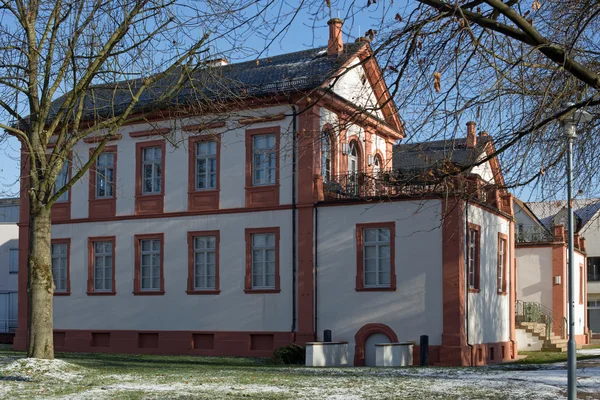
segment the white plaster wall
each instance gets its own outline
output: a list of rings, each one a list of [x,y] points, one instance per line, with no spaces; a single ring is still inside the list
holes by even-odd
[[[593,218],[584,228],[579,234],[586,239],[586,250],[588,257],[600,257],[600,218]]]
[[[517,299],[526,302],[536,302],[541,304],[548,309],[552,309],[552,289],[553,285],[552,266],[552,249],[549,245],[544,247],[516,247],[517,269]]]
[[[210,130],[211,133],[222,134],[220,169],[220,209],[245,207],[245,170],[246,154],[245,133],[247,129],[255,129],[280,125],[280,204],[290,204],[292,183],[292,126],[291,108],[287,106],[279,106],[228,114],[227,127]],[[120,140],[108,143],[118,147],[117,163],[116,212],[118,216],[134,214],[136,159],[135,149],[136,143],[161,139],[157,136],[145,138],[129,138],[129,132],[148,130],[155,128],[171,128],[172,132],[166,141],[164,181],[165,187],[165,195],[164,212],[171,212],[187,211],[188,171],[188,133],[181,130],[181,125],[200,123],[199,119],[187,118],[182,121],[165,121],[124,126],[119,132],[123,136]],[[88,218],[89,173],[71,188],[71,218]],[[87,144],[82,141],[75,146],[73,153],[73,174],[89,159],[89,149],[98,146],[94,144]],[[287,114],[284,120],[241,126],[236,121],[237,119],[277,114]],[[215,121],[224,121],[224,117],[210,116],[202,120]]]
[[[538,226],[539,224],[538,222],[531,217],[521,208],[517,202],[514,202],[514,214],[517,221],[517,224],[523,224],[524,227],[531,226]]]
[[[587,269],[587,267],[585,258],[581,253],[575,252],[574,262],[575,278],[575,333],[578,335],[584,334],[585,320],[585,305],[587,301],[585,294],[585,286],[583,287],[584,291],[583,304],[580,304],[579,300],[581,295],[580,274],[580,265],[583,265],[584,280]],[[585,285],[585,279],[583,284]]]
[[[366,79],[364,86],[362,82],[362,76],[366,78],[366,74],[358,58],[356,58],[347,65],[346,69],[335,83],[333,87],[335,93],[354,103],[359,107],[365,107],[367,110],[382,119],[383,115],[377,103],[377,99],[370,84],[368,79]]]
[[[369,323],[384,323],[394,330],[400,341],[419,341],[419,336],[425,334],[430,335],[430,345],[440,345],[442,330],[442,236],[440,222],[441,203],[437,200],[428,200],[420,202],[403,201],[399,202],[328,207],[320,207],[318,211],[318,317],[317,336],[320,341],[324,329],[332,329],[333,340],[349,342],[350,360],[354,355],[354,336],[361,327]],[[395,264],[398,290],[389,292],[356,292],[356,223],[389,222],[396,221]]]
[[[468,222],[480,225],[480,293],[468,293],[468,318],[469,344],[500,342],[509,341],[510,302],[509,294],[499,295],[497,288],[497,267],[498,233],[504,233],[510,242],[509,231],[509,223],[506,219],[486,211],[477,206],[468,205]],[[507,273],[507,288],[509,288],[512,277],[508,268]],[[509,263],[513,256],[509,251],[507,259]]]
[[[16,223],[0,223],[0,292],[8,292],[6,291],[14,292],[18,290],[18,274],[13,274],[9,273],[9,251],[11,248],[18,249],[18,227]]]
[[[290,330],[292,305],[291,286],[291,210],[265,212],[212,215],[190,217],[128,220],[108,223],[88,223],[53,226],[52,238],[71,238],[70,268],[71,296],[54,298],[54,322],[57,329],[183,330],[284,331]],[[280,278],[281,294],[244,294],[245,262],[245,228],[257,228],[262,227],[280,227]],[[220,230],[220,295],[187,295],[187,231]],[[161,296],[133,296],[134,256],[134,234],[164,233],[164,271],[165,294]],[[116,296],[86,296],[87,268],[87,237],[116,235]]]
[[[477,174],[485,181],[490,183],[494,183],[494,178],[492,169],[489,162],[484,162],[484,163],[477,165],[476,166],[472,168],[471,173],[476,174]],[[488,157],[485,153],[481,156],[484,157]]]

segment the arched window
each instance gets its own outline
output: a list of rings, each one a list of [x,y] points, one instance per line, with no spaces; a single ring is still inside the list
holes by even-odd
[[[332,165],[331,136],[329,131],[324,131],[322,136],[321,143],[321,173],[324,181],[326,182],[331,180]]]
[[[349,149],[350,150],[348,156],[348,170],[349,174],[354,174],[358,173],[359,169],[359,150],[358,146],[359,146],[357,142],[353,140],[353,141],[350,142]]]
[[[374,158],[373,169],[373,174],[375,178],[378,178],[381,170],[382,165],[383,165],[380,155],[376,154]]]

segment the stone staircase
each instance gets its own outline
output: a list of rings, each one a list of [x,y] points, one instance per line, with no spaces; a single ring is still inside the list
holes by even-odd
[[[568,339],[564,339],[559,336],[552,334],[546,339],[546,323],[530,322],[517,322],[516,328],[523,329],[527,332],[538,338],[544,342],[544,344],[541,351],[556,352],[566,352],[568,347]],[[578,350],[582,345],[577,345]]]

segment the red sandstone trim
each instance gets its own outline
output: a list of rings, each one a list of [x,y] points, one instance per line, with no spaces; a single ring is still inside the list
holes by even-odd
[[[398,342],[398,338],[394,331],[387,325],[379,323],[369,323],[360,328],[355,335],[355,343],[354,366],[365,366],[365,344],[367,339],[373,334],[377,333],[384,334],[392,342]]]
[[[134,252],[135,256],[134,275],[134,282],[133,295],[162,295],[165,293],[164,284],[164,233],[155,233],[153,234],[144,234],[134,235]],[[140,277],[141,271],[141,252],[140,241],[149,239],[160,239],[160,290],[141,290],[141,281]]]
[[[83,218],[73,219],[66,221],[53,222],[53,225],[86,223],[99,222],[106,222],[132,220],[145,219],[149,220],[161,218],[190,217],[188,216],[208,215],[231,214],[286,210],[292,210],[292,204],[285,204],[283,205],[265,207],[236,208],[202,211],[200,211],[165,212],[161,214],[135,215],[122,215],[106,218]]]
[[[93,136],[84,138],[82,142],[89,144],[93,144],[102,142],[105,138],[107,136],[103,135],[96,135],[98,136]],[[119,134],[115,134],[110,136],[109,141],[116,141],[121,139],[123,135]]]
[[[272,127],[246,130],[245,138],[246,152],[246,166],[245,170],[246,176],[245,196],[246,200],[246,207],[255,207],[259,206],[266,207],[279,205],[280,201],[279,197],[280,175],[280,125]],[[274,134],[276,142],[276,175],[275,184],[270,185],[252,186],[252,137],[256,135],[261,135],[263,134]]]
[[[509,245],[508,236],[502,233],[498,233],[498,244],[497,261],[500,262],[500,248],[501,242],[504,242],[504,252],[502,262],[502,275],[499,280],[497,275],[497,281],[501,282],[500,286],[497,287],[497,291],[499,295],[507,295],[507,270],[509,267],[508,259],[509,261]]]
[[[188,152],[189,156],[188,169],[188,211],[200,211],[215,210],[219,208],[220,198],[220,179],[221,163],[220,156],[221,144],[220,135],[206,135],[190,137],[188,140]],[[216,142],[216,161],[217,165],[216,178],[216,189],[196,190],[196,145],[202,141],[212,141]]]
[[[468,223],[468,227],[469,235],[473,232],[475,232],[475,252],[474,275],[474,286],[471,287],[469,281],[469,292],[474,293],[480,293],[480,263],[481,241],[481,230],[480,226],[472,223]],[[470,262],[469,256],[470,258],[469,252],[467,252],[467,267]],[[470,237],[467,237],[467,247],[470,242]]]
[[[294,333],[278,331],[200,331],[184,330],[178,331],[160,330],[146,331],[124,330],[76,330],[54,329],[56,351],[69,352],[89,352],[93,353],[154,354],[221,356],[271,357],[274,350],[294,342]]]
[[[396,291],[395,256],[395,222],[382,222],[380,223],[370,223],[356,224],[356,252],[357,256],[356,267],[356,291]],[[365,287],[364,282],[364,256],[363,252],[364,234],[364,229],[368,228],[389,228],[390,232],[390,287]]]
[[[248,294],[255,294],[280,293],[280,287],[280,227],[269,227],[267,228],[249,228],[245,229],[246,253],[245,284],[245,288],[244,292]],[[254,289],[252,286],[252,234],[273,233],[275,236],[275,289]]]
[[[552,307],[553,319],[556,321],[560,321],[567,316],[566,309],[567,294],[566,269],[566,249],[564,243],[559,243],[552,246]],[[553,324],[554,329],[553,333],[558,336],[562,335],[560,324]],[[561,283],[557,285],[553,279],[557,276],[561,276]],[[560,226],[555,228],[563,228],[562,231],[556,232],[564,235],[564,227]]]
[[[162,214],[164,209],[164,197],[166,181],[165,160],[165,140],[155,140],[153,141],[140,142],[136,143],[136,170],[135,193],[135,215]],[[148,147],[161,147],[161,192],[157,194],[142,194],[142,177],[143,149]]]
[[[220,233],[217,229],[212,231],[196,231],[188,232],[187,236],[188,248],[188,276],[186,293],[190,295],[215,295],[220,293],[219,267],[220,249]],[[199,290],[194,288],[194,238],[203,236],[216,236],[215,261],[215,290]]]
[[[281,113],[280,114],[276,114],[262,117],[256,117],[241,119],[237,122],[241,125],[246,125],[265,122],[279,121],[285,119],[285,114]]]
[[[71,292],[70,288],[70,256],[71,238],[61,238],[59,239],[51,239],[51,245],[58,244],[67,244],[67,259],[66,282],[66,292],[60,292],[54,291],[54,296],[70,296]]]
[[[132,138],[146,138],[152,136],[163,136],[170,133],[171,129],[169,128],[162,128],[158,129],[153,129],[140,131],[130,132],[129,135]]]
[[[113,153],[113,196],[110,198],[96,198],[96,163],[95,161],[89,170],[89,186],[88,215],[101,218],[104,217],[112,217],[116,215],[116,197],[117,167],[117,146],[108,146],[103,149],[103,153]],[[89,153],[91,158],[96,148],[90,148]]]
[[[88,268],[87,291],[87,295],[98,296],[105,296],[116,295],[116,267],[115,269],[116,261],[116,236],[108,236],[104,237],[88,237]],[[112,291],[95,291],[94,286],[94,273],[95,269],[94,244],[96,242],[112,242]]]
[[[222,121],[221,122],[203,123],[198,124],[186,125],[182,127],[182,130],[186,132],[200,132],[204,130],[221,128],[226,126],[226,122]]]

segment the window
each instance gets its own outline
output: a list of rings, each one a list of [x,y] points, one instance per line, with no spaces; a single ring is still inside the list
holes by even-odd
[[[219,285],[218,278],[218,263],[219,231],[204,231],[202,232],[192,232],[188,233],[189,253],[188,294],[214,294],[218,293]]]
[[[274,134],[267,134],[263,135],[256,135],[252,136],[252,182],[253,186],[268,185],[276,184],[277,155],[275,145],[276,138]]]
[[[508,240],[506,235],[499,233],[498,236],[498,244],[497,267],[497,289],[498,293],[503,294],[507,294],[506,283],[506,274],[508,254],[508,250],[507,246]]]
[[[246,174],[245,199],[246,207],[269,207],[279,205],[279,194],[280,190],[279,183],[279,162],[280,164],[279,148],[280,126],[274,126],[272,127],[246,130]]]
[[[96,161],[95,176],[96,198],[112,198],[114,195],[114,162],[115,156],[113,152],[104,152],[99,155]]]
[[[152,234],[148,235],[135,235],[136,257],[136,268],[134,280],[134,294],[164,294],[164,264],[163,250],[164,234]]]
[[[12,249],[9,249],[9,273],[18,273],[18,249],[14,248],[10,248]]]
[[[396,284],[394,256],[395,234],[395,222],[382,223],[357,224],[357,290],[395,290]]]
[[[142,149],[142,194],[156,194],[161,193],[162,181],[162,148],[157,146],[158,147],[147,147]]]
[[[164,208],[164,186],[165,182],[163,181],[165,166],[165,140],[155,140],[136,143],[136,176],[135,199],[135,211],[136,215],[159,214],[163,212]]]
[[[69,273],[69,253],[70,239],[54,239],[51,244],[51,262],[54,285],[55,285],[55,294],[60,295],[69,294],[70,290]]]
[[[382,163],[381,158],[379,155],[375,155],[374,159],[373,170],[373,174],[375,178],[378,178],[379,174],[381,170]]]
[[[329,131],[324,131],[322,136],[321,147],[321,173],[325,182],[331,181],[332,166],[332,162],[331,139]]]
[[[246,229],[247,262],[246,271],[246,292],[265,293],[276,292],[280,292],[279,283],[279,228],[262,228],[258,229]]]
[[[199,190],[216,189],[217,185],[217,141],[198,141],[196,143],[195,184],[195,189]]]
[[[479,283],[480,265],[480,250],[479,246],[480,242],[480,229],[479,225],[469,224],[468,234],[467,249],[468,275],[469,290],[476,292],[478,292],[480,287]]]
[[[88,238],[88,295],[94,294],[115,294],[115,250],[116,238],[114,237],[106,237]]]
[[[64,162],[63,166],[59,172],[57,178],[54,188],[54,193],[56,193],[66,185],[68,181],[69,177],[69,161],[68,159]],[[64,202],[69,200],[69,195],[68,191],[64,192],[57,200],[57,202]]]
[[[600,281],[600,257],[588,257],[587,260],[587,277],[588,281]]]

